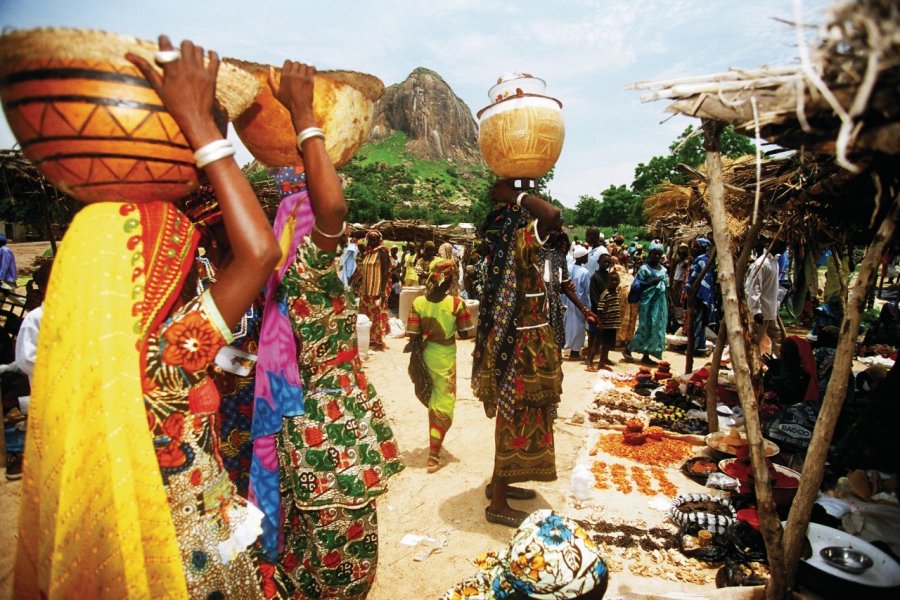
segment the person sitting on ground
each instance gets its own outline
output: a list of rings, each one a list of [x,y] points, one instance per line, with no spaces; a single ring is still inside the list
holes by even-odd
[[[612,271],[607,278],[607,287],[600,296],[597,303],[597,313],[599,321],[598,332],[595,338],[599,347],[591,346],[588,351],[587,364],[587,370],[594,373],[597,369],[592,366],[594,354],[599,349],[600,355],[598,369],[610,370],[614,362],[609,359],[609,351],[615,347],[617,332],[622,320],[618,294],[619,276],[617,272]]]
[[[508,546],[501,553],[489,552],[481,555],[474,561],[479,571],[450,589],[442,596],[442,600],[488,599],[505,600],[549,599],[560,600],[598,600],[603,598],[608,585],[608,569],[596,545],[585,531],[574,521],[546,508],[534,512],[523,522],[514,534]]]

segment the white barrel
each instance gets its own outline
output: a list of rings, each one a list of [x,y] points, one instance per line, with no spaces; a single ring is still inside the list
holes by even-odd
[[[359,313],[357,319],[357,324],[358,352],[361,357],[366,355],[369,351],[370,339],[371,320],[365,314]]]
[[[474,331],[477,330],[479,318],[480,302],[479,300],[468,300],[464,300],[467,309],[471,316],[473,328],[472,333],[469,337],[474,337]]]
[[[407,325],[407,321],[413,300],[419,296],[424,295],[425,291],[425,286],[405,286],[401,288],[399,300],[399,318],[405,328]]]

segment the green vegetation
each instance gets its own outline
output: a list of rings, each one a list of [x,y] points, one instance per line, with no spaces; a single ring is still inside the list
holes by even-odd
[[[670,146],[670,155],[652,157],[647,163],[639,163],[635,170],[633,181],[630,186],[622,185],[611,185],[600,193],[600,199],[590,195],[582,195],[574,210],[574,223],[581,225],[617,226],[622,224],[639,225],[644,224],[643,202],[649,196],[657,192],[662,184],[669,182],[680,184],[687,184],[687,176],[678,167],[681,163],[697,169],[706,159],[702,146],[702,136],[689,125]],[[733,158],[755,153],[755,147],[751,139],[736,133],[730,125],[723,131],[721,139],[723,155]]]
[[[437,224],[465,222],[477,222],[477,217],[483,217],[484,203],[493,177],[482,163],[471,164],[451,159],[437,161],[418,159],[406,149],[407,137],[401,131],[396,133],[377,143],[364,145],[357,154],[340,172],[349,182],[345,190],[350,210],[349,221],[371,223],[385,218],[418,219]]]

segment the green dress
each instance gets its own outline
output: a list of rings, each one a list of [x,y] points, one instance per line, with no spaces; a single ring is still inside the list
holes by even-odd
[[[423,358],[433,384],[432,392],[428,403],[430,427],[430,448],[432,456],[438,456],[444,437],[452,422],[456,398],[456,347],[455,338],[456,332],[472,328],[472,319],[461,297],[448,295],[438,302],[431,302],[424,296],[417,297],[413,302],[407,323],[407,334],[421,334],[424,342]]]
[[[645,282],[655,278],[660,279],[657,283],[643,289],[639,305],[638,320],[638,327],[628,346],[629,350],[661,358],[666,344],[665,336],[668,319],[668,290],[669,281],[666,269],[661,265],[655,270],[646,262],[639,270],[636,276],[637,280]]]
[[[356,330],[357,313],[353,294],[341,284],[337,254],[321,251],[307,239],[299,246],[294,264],[286,271],[277,294],[286,307],[298,345],[298,360],[303,386],[305,414],[285,419],[282,432],[276,437],[284,512],[284,551],[280,561],[296,585],[309,597],[364,597],[371,586],[377,564],[377,519],[374,499],[386,491],[388,479],[402,469],[397,444],[373,386],[367,382],[358,353]]]

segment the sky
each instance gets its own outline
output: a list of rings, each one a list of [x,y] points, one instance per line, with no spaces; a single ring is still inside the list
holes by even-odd
[[[796,30],[774,18],[794,20],[796,1],[801,3],[804,23],[821,23],[827,0],[443,0],[439,1],[385,0],[326,0],[313,3],[305,0],[152,0],[0,0],[0,24],[4,29],[57,26],[101,29],[151,40],[164,32],[176,43],[185,37],[224,56],[278,65],[288,58],[312,64],[321,69],[343,69],[371,73],[388,85],[401,82],[419,66],[438,72],[474,114],[489,103],[487,91],[502,72],[529,72],[547,81],[547,94],[562,100],[567,137],[548,192],[566,205],[574,206],[583,194],[598,197],[609,185],[630,185],[636,165],[668,151],[669,144],[689,125],[699,121],[680,116],[669,119],[665,101],[641,104],[641,92],[624,89],[629,83],[719,72],[732,68],[797,63]],[[4,119],[0,124],[0,148],[10,148],[16,143]],[[241,146],[237,158],[242,165],[252,158]]]

